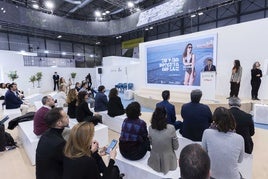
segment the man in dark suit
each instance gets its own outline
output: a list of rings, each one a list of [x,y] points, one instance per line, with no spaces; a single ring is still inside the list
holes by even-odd
[[[255,132],[254,125],[254,123],[252,119],[252,115],[249,114],[241,110],[240,109],[241,103],[239,98],[233,97],[229,99],[230,112],[232,113],[235,119],[236,123],[236,133],[241,135],[244,139],[245,147],[245,152],[249,154],[251,154],[253,149],[253,142],[251,136],[253,136]]]
[[[217,66],[213,65],[212,59],[210,58],[207,59],[207,64],[204,68],[204,71],[216,71],[216,67]]]
[[[13,109],[20,108],[20,107],[23,103],[23,102],[20,98],[17,93],[17,85],[15,83],[11,83],[8,87],[8,90],[5,95],[5,101],[6,109]]]
[[[162,95],[163,101],[160,102],[156,104],[156,107],[164,107],[166,111],[167,115],[167,123],[173,125],[174,125],[174,126],[176,130],[180,128],[182,124],[182,122],[178,121],[176,121],[176,114],[174,105],[173,105],[168,101],[170,98],[170,91],[168,90],[164,90],[162,93]]]
[[[59,74],[58,76],[57,72],[54,72],[53,78],[54,84],[54,92],[56,90],[56,86],[59,91]]]
[[[184,104],[181,109],[181,115],[183,119],[183,123],[182,128],[179,132],[183,135],[182,136],[194,141],[201,141],[204,130],[208,128],[212,122],[212,114],[210,108],[206,105],[200,103],[200,100],[202,96],[202,91],[198,89],[191,91],[191,102],[189,103]]]

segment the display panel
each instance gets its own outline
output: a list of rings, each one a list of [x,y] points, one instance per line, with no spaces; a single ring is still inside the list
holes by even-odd
[[[146,47],[147,61],[147,84],[160,84],[179,85],[200,86],[200,72],[203,71],[207,61],[207,59],[212,59],[215,66],[216,64],[216,56],[217,38],[216,33],[212,35],[180,40],[179,41],[175,38],[167,43],[163,44],[157,43],[160,45],[154,44]]]

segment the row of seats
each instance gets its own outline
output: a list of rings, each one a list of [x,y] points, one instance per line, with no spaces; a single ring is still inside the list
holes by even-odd
[[[133,90],[134,84],[132,83],[119,83],[115,85],[115,88],[119,89],[118,90],[118,91],[123,92],[126,90]]]

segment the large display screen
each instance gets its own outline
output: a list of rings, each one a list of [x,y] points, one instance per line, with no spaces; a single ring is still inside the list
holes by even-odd
[[[212,59],[214,65],[216,65],[216,58],[217,36],[218,35],[214,34],[213,35],[181,40],[176,40],[175,38],[168,43],[156,45],[146,46],[147,62],[147,84],[160,84],[179,85],[200,86],[200,72],[203,71],[208,59]]]

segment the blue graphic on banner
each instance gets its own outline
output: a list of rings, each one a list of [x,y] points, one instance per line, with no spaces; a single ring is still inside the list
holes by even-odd
[[[215,35],[207,37],[193,39],[177,42],[172,42],[169,44],[152,47],[147,47],[147,83],[156,84],[184,85],[200,86],[200,72],[203,71],[207,58],[211,58],[216,57],[216,47],[214,47],[215,41],[216,40]],[[186,84],[185,80],[188,76],[187,75],[187,67],[183,62],[187,57],[183,58],[183,54],[188,43],[192,44],[192,54],[194,54],[194,72],[192,78],[192,83]],[[213,62],[214,66],[216,64],[216,60],[214,58]]]

